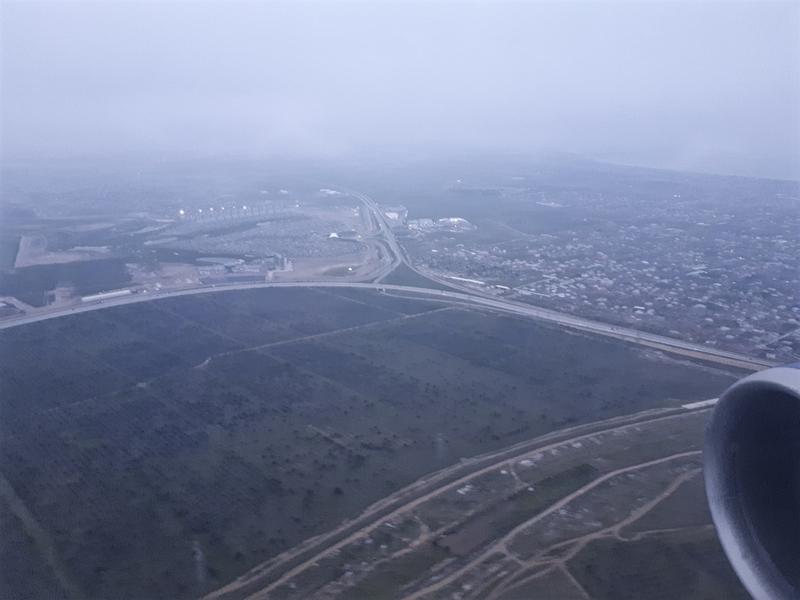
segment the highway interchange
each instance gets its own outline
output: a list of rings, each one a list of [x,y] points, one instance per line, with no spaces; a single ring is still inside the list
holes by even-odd
[[[144,291],[74,305],[36,309],[24,315],[0,321],[0,330],[63,316],[165,298],[230,291],[272,288],[347,289],[364,289],[524,317],[555,324],[575,330],[619,339],[671,353],[749,370],[759,370],[773,365],[763,360],[664,336],[596,321],[485,294],[452,283],[433,274],[421,272],[413,267],[374,200],[361,193],[349,192],[367,207],[377,228],[373,240],[385,248],[391,260],[371,281],[321,280],[218,284],[154,291]],[[366,534],[395,514],[409,510],[421,502],[478,474],[492,470],[539,449],[562,443],[571,443],[597,433],[612,431],[638,424],[657,422],[687,413],[705,413],[714,401],[705,401],[676,408],[661,408],[557,431],[489,454],[467,459],[423,478],[374,504],[360,515],[323,535],[313,538],[272,559],[212,594],[212,598],[265,598],[282,583],[307,569],[345,544]],[[404,265],[420,275],[450,289],[439,289],[383,283],[383,279],[400,265]]]
[[[360,192],[348,191],[369,210],[376,224],[385,247],[392,255],[390,264],[371,282],[322,280],[219,284],[138,293],[75,305],[37,309],[18,317],[13,317],[0,321],[0,330],[62,316],[163,298],[237,290],[290,287],[371,289],[386,293],[400,293],[433,300],[456,303],[549,322],[582,331],[616,338],[668,352],[750,370],[760,370],[774,365],[767,361],[657,334],[600,322],[523,303],[479,293],[428,273],[421,273],[411,265],[404,251],[397,241],[377,204],[368,196]],[[431,289],[422,287],[381,283],[381,280],[399,265],[405,265],[421,275],[451,289]]]

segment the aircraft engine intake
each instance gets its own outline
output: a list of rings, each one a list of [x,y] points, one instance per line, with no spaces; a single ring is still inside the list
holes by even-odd
[[[725,552],[743,584],[756,600],[779,600],[800,598],[800,363],[789,366],[773,368],[750,375],[733,385],[720,397],[707,430],[704,453],[706,490],[711,513]]]

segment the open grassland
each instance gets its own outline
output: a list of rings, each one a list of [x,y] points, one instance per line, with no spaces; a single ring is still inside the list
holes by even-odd
[[[372,293],[273,289],[173,298],[54,319],[0,332],[1,473],[44,535],[30,536],[14,512],[1,515],[33,550],[5,563],[0,597],[24,596],[25,573],[48,572],[60,594],[79,589],[91,597],[138,598],[188,598],[215,588],[279,552],[330,527],[422,475],[454,462],[571,424],[717,396],[736,375],[669,360],[621,342],[571,333],[530,321]],[[48,557],[55,556],[69,585],[59,584]],[[470,540],[452,538],[452,548],[469,547]]]
[[[709,525],[705,528],[665,531],[630,542],[608,539],[593,541],[570,565],[575,578],[586,592],[598,600],[615,600],[649,598],[656,600],[678,598],[723,598],[733,600],[745,600],[749,597],[737,580],[723,553],[713,528]]]

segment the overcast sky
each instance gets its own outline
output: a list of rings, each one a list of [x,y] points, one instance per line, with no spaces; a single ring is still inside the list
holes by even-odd
[[[493,152],[564,151],[628,162],[728,173],[800,178],[800,3],[727,2],[446,3],[366,3],[32,2],[2,1],[2,148],[4,158],[143,154],[151,156],[267,156],[278,154],[338,157],[388,147],[454,148]]]

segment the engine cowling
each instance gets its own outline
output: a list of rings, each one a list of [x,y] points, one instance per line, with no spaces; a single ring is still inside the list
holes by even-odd
[[[800,598],[800,363],[791,366],[773,368],[753,374],[735,383],[720,397],[706,432],[704,455],[706,492],[713,520],[723,547],[735,571],[746,588],[756,600],[779,600]]]

